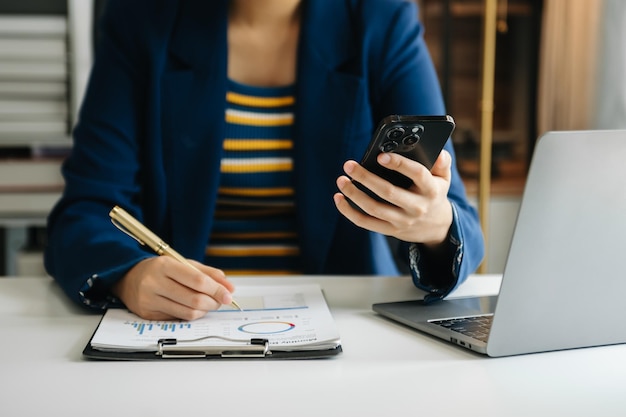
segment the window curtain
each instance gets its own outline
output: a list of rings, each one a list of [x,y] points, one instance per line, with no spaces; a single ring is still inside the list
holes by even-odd
[[[602,15],[602,26],[600,32],[601,42],[599,50],[596,104],[593,113],[592,128],[599,129],[626,129],[626,123],[626,0],[604,0],[604,9]]]
[[[580,130],[590,128],[594,122],[597,93],[597,72],[601,66],[597,65],[599,54],[599,47],[603,6],[604,1],[612,2],[626,10],[626,3],[622,0],[544,0],[542,20],[542,29],[540,51],[537,122],[539,135],[552,130]],[[626,52],[626,44],[622,42],[621,49]],[[625,65],[622,61],[622,74]],[[626,33],[622,27],[621,32]]]

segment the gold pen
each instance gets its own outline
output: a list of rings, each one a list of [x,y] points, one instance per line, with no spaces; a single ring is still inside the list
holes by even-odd
[[[187,259],[177,252],[161,239],[126,211],[119,206],[115,206],[109,213],[112,223],[120,230],[136,240],[141,244],[149,246],[159,255],[169,256],[199,271],[197,267],[190,263]],[[239,304],[233,299],[230,304],[238,310],[243,311]]]

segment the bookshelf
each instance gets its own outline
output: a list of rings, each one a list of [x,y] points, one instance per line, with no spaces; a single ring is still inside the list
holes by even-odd
[[[0,177],[0,275],[20,275],[20,265],[29,265],[24,272],[42,274],[41,250],[45,240],[44,227],[48,213],[61,194],[63,187],[60,166],[71,146],[70,135],[85,88],[92,59],[92,33],[95,5],[94,0],[3,0],[0,4]]]
[[[420,7],[421,18],[425,28],[425,40],[429,47],[439,77],[448,111],[456,119],[457,127],[452,136],[457,154],[457,163],[471,202],[478,207],[486,240],[486,256],[480,272],[499,273],[503,271],[532,153],[537,135],[537,93],[540,35],[543,0],[434,0],[416,0]],[[493,80],[493,110],[492,131],[482,132],[481,122],[486,111],[490,109],[491,100],[487,96],[485,110],[481,106],[483,90],[483,64],[487,62],[482,54],[487,40],[484,34],[488,5],[496,8],[495,61],[495,74],[487,80]],[[481,168],[481,152],[490,151],[491,160],[485,170]],[[481,149],[482,137],[489,138],[486,149]]]
[[[536,97],[542,0],[498,0],[498,11],[499,28],[496,40],[492,161],[492,194],[519,196],[522,191],[536,136]],[[425,29],[425,39],[428,45],[439,76],[448,110],[457,122],[457,127],[452,136],[457,154],[459,169],[468,189],[469,195],[476,195],[478,187],[480,124],[480,113],[484,0],[418,0]]]

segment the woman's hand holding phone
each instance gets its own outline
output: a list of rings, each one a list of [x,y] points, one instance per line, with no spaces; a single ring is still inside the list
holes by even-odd
[[[449,116],[433,116],[425,120],[437,122],[437,129],[428,129],[428,123],[423,123],[420,137],[417,144],[421,142],[421,150],[408,152],[385,151],[384,143],[394,136],[393,128],[381,130],[381,126],[390,126],[387,117],[381,124],[361,163],[354,161],[348,161],[343,165],[346,175],[338,178],[337,183],[340,193],[335,194],[334,201],[339,211],[357,226],[408,242],[421,243],[434,248],[446,240],[452,220],[452,208],[447,196],[451,179],[451,158],[449,153],[442,149],[454,126]],[[430,161],[419,161],[408,158],[412,155],[425,157],[432,156]],[[425,132],[436,132],[435,136],[427,136]],[[413,128],[409,126],[405,131],[411,132]],[[429,144],[424,142],[431,137]],[[404,146],[405,151],[411,147]],[[415,119],[410,123],[418,123]],[[402,178],[400,182],[393,180]]]

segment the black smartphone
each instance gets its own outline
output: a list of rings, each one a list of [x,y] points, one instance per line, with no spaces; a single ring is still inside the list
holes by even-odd
[[[438,156],[455,128],[455,123],[452,117],[448,115],[433,115],[425,116],[403,115],[391,115],[384,118],[379,124],[360,163],[364,167],[375,174],[400,187],[407,188],[412,184],[412,180],[396,171],[390,170],[381,166],[376,159],[379,153],[394,152],[416,161],[431,169]],[[355,182],[357,186],[375,198],[381,199],[360,184]]]

